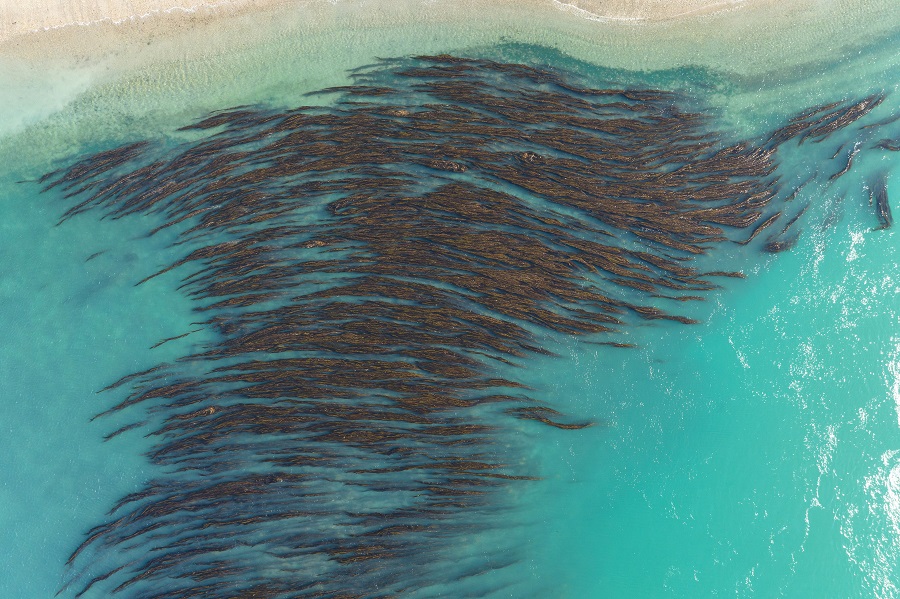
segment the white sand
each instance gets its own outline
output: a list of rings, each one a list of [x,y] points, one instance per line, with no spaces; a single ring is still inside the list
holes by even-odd
[[[187,16],[198,11],[208,15],[215,11],[228,12],[250,6],[254,7],[291,2],[289,0],[0,0],[0,41],[29,33],[69,26],[82,26],[106,22],[118,23],[140,19],[150,19],[166,14]],[[542,0],[561,9],[589,19],[604,20],[660,20],[717,11],[748,3],[758,3],[766,0]],[[422,2],[432,8],[436,2]],[[453,0],[437,0],[445,2]]]
[[[19,35],[68,26],[85,26],[105,21],[120,22],[126,20],[140,18],[148,18],[160,13],[181,11],[190,12],[210,3],[199,0],[1,0],[0,5],[0,41]]]
[[[760,4],[766,0],[551,0],[559,8],[588,19],[600,21],[658,21],[705,14],[732,9],[748,4]]]
[[[168,17],[190,18],[198,14],[209,15],[214,13],[227,14],[237,9],[257,7],[276,4],[284,0],[0,0],[0,43],[19,36],[67,27],[82,27],[104,23],[119,24]]]

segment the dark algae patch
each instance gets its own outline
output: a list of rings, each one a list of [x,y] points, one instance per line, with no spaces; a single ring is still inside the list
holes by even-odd
[[[536,477],[504,437],[512,423],[575,431],[594,424],[555,410],[551,400],[517,382],[514,372],[532,355],[547,353],[540,340],[547,332],[586,336],[601,343],[628,348],[627,328],[642,321],[696,322],[678,310],[716,287],[716,278],[742,276],[741,272],[701,272],[695,259],[733,241],[775,253],[794,245],[806,206],[793,204],[796,188],[778,174],[781,147],[828,142],[835,132],[854,126],[885,99],[881,94],[811,108],[761,140],[730,141],[678,93],[638,87],[592,89],[557,70],[446,56],[384,61],[355,73],[356,84],[317,92],[335,96],[334,105],[283,110],[243,107],[218,112],[184,128],[198,138],[166,152],[145,141],[107,150],[49,175],[42,182],[69,201],[61,222],[90,211],[111,219],[153,213],[177,230],[184,257],[163,269],[184,277],[179,291],[195,299],[199,324],[217,333],[217,342],[179,360],[127,377],[110,388],[125,388],[128,396],[106,412],[130,411],[136,422],[112,434],[138,429],[156,441],[148,457],[164,473],[118,503],[73,552],[64,594],[160,598],[372,598],[442,595],[440,588],[508,564],[517,555],[482,555],[477,564],[453,560],[454,552],[473,533],[498,523],[509,497],[500,491]],[[885,183],[873,183],[873,201],[882,227],[891,224]],[[839,152],[821,177],[836,179],[851,169],[855,151]],[[453,596],[482,596],[492,589],[472,584]]]

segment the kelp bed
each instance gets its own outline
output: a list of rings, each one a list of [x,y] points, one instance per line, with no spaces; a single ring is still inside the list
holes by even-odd
[[[507,498],[496,491],[535,477],[503,437],[514,417],[570,430],[591,425],[560,413],[547,400],[515,379],[516,366],[543,352],[541,337],[551,331],[627,348],[627,327],[642,320],[692,321],[676,309],[716,288],[715,278],[740,272],[699,272],[695,259],[729,242],[748,243],[766,251],[781,251],[793,245],[804,206],[795,206],[799,187],[784,183],[777,172],[779,148],[821,142],[864,117],[885,99],[880,95],[821,106],[799,115],[761,141],[728,141],[678,93],[648,89],[589,89],[556,70],[447,56],[383,61],[355,72],[355,85],[318,91],[336,96],[332,106],[282,110],[242,107],[221,111],[183,129],[195,139],[165,151],[145,140],[101,152],[41,180],[70,204],[61,221],[92,211],[112,219],[151,213],[176,230],[185,256],[162,271],[176,270],[215,342],[194,355],[121,379],[127,397],[104,414],[128,409],[133,422],[108,437],[137,428],[155,440],[149,459],[163,473],[138,492],[123,498],[72,554],[65,594],[154,598],[376,598],[441,595],[443,586],[507,564],[515,555],[486,556],[477,563],[454,561],[454,551],[474,531],[493,525]],[[892,222],[883,178],[872,187],[882,227]],[[834,157],[847,173],[858,150],[840,146]],[[478,596],[491,590],[474,584],[454,596]],[[890,152],[892,140],[880,140],[870,149]]]

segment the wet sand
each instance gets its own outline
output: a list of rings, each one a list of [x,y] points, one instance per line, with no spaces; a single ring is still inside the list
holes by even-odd
[[[0,5],[0,43],[24,35],[65,27],[81,27],[103,23],[119,23],[141,21],[169,16],[181,21],[200,18],[207,19],[216,14],[224,15],[249,8],[258,8],[275,5],[309,5],[308,1],[286,0],[23,0]],[[592,20],[656,21],[733,9],[751,4],[765,3],[771,0],[540,0],[561,10]],[[435,7],[433,2],[422,2],[422,8]]]

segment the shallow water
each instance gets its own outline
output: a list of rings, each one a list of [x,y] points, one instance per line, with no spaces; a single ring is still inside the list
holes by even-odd
[[[497,530],[473,535],[465,545],[451,548],[460,562],[499,558],[515,544],[522,560],[449,588],[432,588],[417,596],[460,596],[462,591],[494,597],[900,597],[900,336],[896,229],[873,231],[878,223],[866,188],[875,172],[885,172],[890,190],[900,178],[897,153],[870,149],[875,139],[900,137],[898,120],[868,135],[851,126],[823,145],[784,149],[780,173],[786,182],[820,175],[793,202],[810,202],[796,247],[772,256],[753,246],[731,246],[704,258],[710,270],[735,269],[748,274],[684,308],[702,324],[646,322],[627,331],[637,349],[605,348],[581,338],[545,333],[538,338],[559,357],[532,357],[511,375],[560,412],[600,425],[574,432],[506,418],[503,427],[522,464],[542,478],[503,490],[504,513],[492,515]],[[0,563],[0,595],[48,597],[75,575],[91,578],[117,558],[102,553],[67,570],[65,560],[117,501],[160,474],[142,454],[153,445],[139,428],[104,442],[103,437],[131,421],[124,415],[90,420],[125,397],[126,389],[95,393],[121,377],[201,350],[215,335],[207,329],[151,349],[159,341],[197,329],[193,302],[177,289],[184,272],[175,271],[137,287],[137,282],[185,255],[173,232],[147,237],[159,215],[106,219],[92,211],[55,226],[70,203],[58,193],[41,194],[33,179],[82,155],[150,136],[172,148],[191,136],[174,130],[213,110],[246,103],[285,106],[327,101],[304,92],[348,82],[346,70],[380,57],[443,52],[566,68],[588,81],[677,89],[716,115],[716,124],[732,137],[757,137],[808,106],[885,91],[888,97],[868,122],[896,114],[900,63],[894,54],[896,35],[834,42],[843,52],[747,73],[735,62],[710,70],[691,66],[716,60],[680,49],[666,71],[621,71],[623,58],[573,40],[573,58],[543,46],[497,42],[544,41],[567,51],[559,21],[540,35],[512,24],[507,30],[453,28],[385,29],[342,43],[340,30],[309,39],[278,37],[276,43],[180,64],[165,62],[73,84],[58,93],[75,98],[61,109],[47,108],[26,127],[11,115],[0,153],[11,166],[0,181],[0,318],[6,338],[0,345],[0,446],[7,456],[0,499]],[[828,185],[827,177],[842,166],[830,156],[865,141],[850,172]],[[331,57],[326,64],[308,60],[314,49]],[[761,48],[751,62],[764,62],[768,53]],[[83,596],[107,597],[101,586]],[[9,78],[26,89],[33,80]]]

